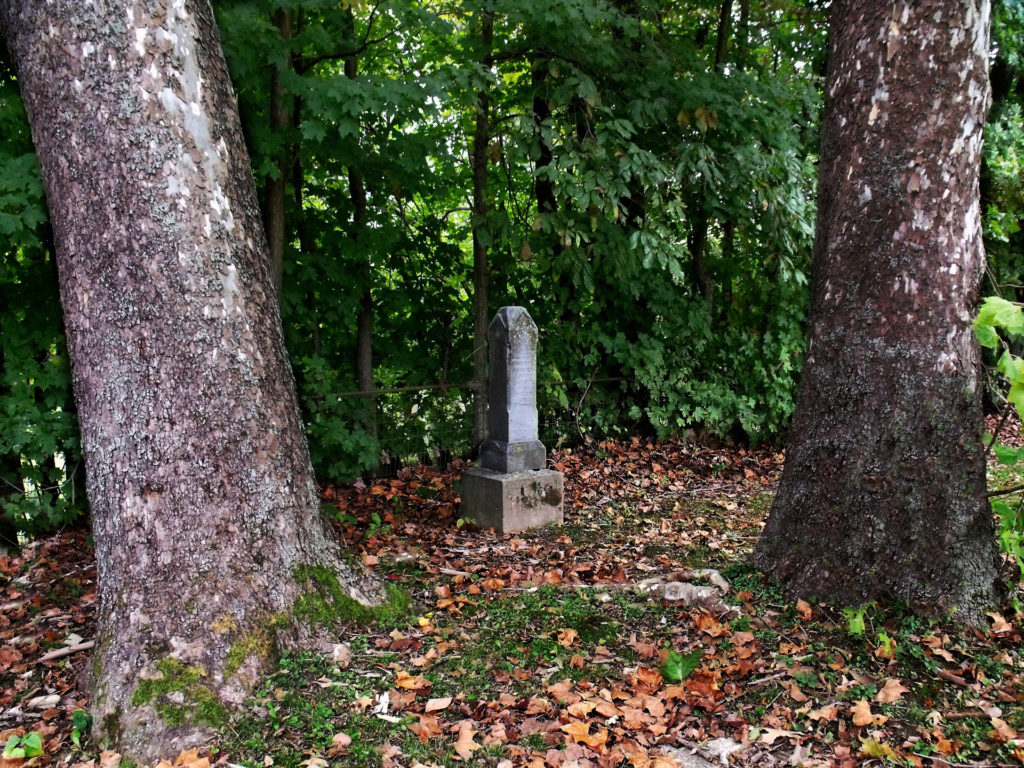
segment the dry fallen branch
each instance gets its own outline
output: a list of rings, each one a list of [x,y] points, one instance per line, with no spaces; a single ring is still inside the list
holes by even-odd
[[[94,641],[88,641],[52,651],[45,654],[38,659],[38,663],[59,659],[73,654],[79,652],[91,649],[95,645]]]
[[[963,687],[967,687],[968,684],[964,678],[949,671],[940,668],[936,673],[939,678]]]

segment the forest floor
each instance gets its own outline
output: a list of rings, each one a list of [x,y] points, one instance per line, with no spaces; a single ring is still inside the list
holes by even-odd
[[[894,606],[868,606],[855,611],[786,600],[748,564],[780,475],[782,454],[709,445],[633,441],[552,452],[555,466],[566,475],[565,526],[506,536],[469,529],[458,520],[458,470],[405,469],[397,478],[326,489],[324,499],[346,541],[367,566],[412,596],[411,612],[382,626],[346,627],[322,654],[288,658],[204,751],[167,756],[176,766],[202,768],[212,764],[295,768],[483,766],[545,768],[705,768],[709,766],[1024,765],[1024,615],[1008,608],[992,615],[987,632],[917,618]],[[67,651],[94,636],[95,567],[86,533],[67,532],[0,559],[0,745],[8,745],[0,768],[50,765],[116,768],[121,757],[88,742],[87,697],[81,684],[89,651]],[[711,598],[700,608],[635,588],[652,577],[714,585],[717,575],[700,569],[716,569],[730,586],[722,602]],[[1005,467],[992,475],[998,488],[1020,481]],[[1017,428],[1007,441],[1022,442]]]

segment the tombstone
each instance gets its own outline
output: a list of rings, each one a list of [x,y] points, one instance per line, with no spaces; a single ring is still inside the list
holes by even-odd
[[[546,450],[538,438],[538,422],[536,398],[537,327],[523,307],[504,307],[497,313],[488,330],[489,359],[488,398],[488,438],[480,445],[479,466],[468,469],[462,475],[462,516],[471,518],[482,528],[492,527],[502,534],[562,521],[563,475],[546,467]]]

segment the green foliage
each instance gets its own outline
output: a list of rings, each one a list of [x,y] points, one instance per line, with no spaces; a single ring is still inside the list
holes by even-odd
[[[667,683],[680,683],[688,677],[693,671],[699,667],[702,656],[702,651],[699,647],[684,655],[680,655],[675,649],[670,651],[664,663],[659,670]]]
[[[85,507],[78,429],[71,393],[71,375],[63,332],[54,261],[43,190],[23,108],[11,74],[0,59],[0,281],[0,527],[34,536],[71,522]]]
[[[494,21],[490,63],[485,65],[478,3],[456,0],[437,6],[390,1],[381,13],[356,5],[331,9],[312,1],[290,3],[291,37],[272,24],[273,3],[221,2],[218,9],[258,181],[278,177],[282,151],[293,167],[283,315],[317,470],[323,481],[347,480],[375,466],[382,453],[418,456],[432,443],[458,451],[469,447],[471,396],[465,389],[442,398],[354,397],[357,318],[368,297],[372,306],[375,386],[402,388],[471,378],[471,233],[489,249],[492,311],[507,302],[528,305],[542,330],[540,372],[542,418],[549,441],[646,429],[665,435],[690,426],[762,440],[781,437],[789,421],[802,354],[813,204],[811,184],[819,99],[815,75],[802,72],[794,62],[820,59],[822,19],[807,11],[788,18],[755,3],[746,28],[730,47],[737,64],[727,72],[713,69],[699,31],[716,21],[717,6],[676,13],[646,1],[631,9],[595,0],[543,4],[506,0],[486,6]],[[464,207],[472,170],[465,162],[483,92],[490,107],[487,215],[471,217]],[[692,256],[683,244],[707,221],[706,261],[715,283],[713,310],[694,289]],[[294,118],[286,131],[269,130],[268,68],[285,65],[282,81]]]
[[[986,127],[981,178],[981,204],[984,217],[984,237],[989,266],[988,276],[994,292],[1021,300],[1024,296],[1020,286],[1024,284],[1024,163],[1024,53],[1024,6],[1017,0],[996,0],[992,7],[992,38],[994,55],[991,68],[991,80],[993,87],[993,102]]]
[[[76,748],[82,749],[82,739],[88,736],[91,730],[92,722],[92,716],[83,710],[75,710],[72,715],[72,726],[71,739]]]
[[[21,736],[11,735],[5,745],[2,755],[3,759],[10,760],[28,759],[44,755],[41,733],[33,731]]]
[[[718,5],[704,2],[682,9],[647,0],[626,6],[601,0],[503,0],[485,5],[495,24],[490,59],[484,60],[480,2],[328,4],[313,0],[219,0],[215,5],[259,188],[283,177],[287,187],[283,320],[315,467],[322,482],[348,481],[394,456],[419,457],[438,445],[458,455],[471,449],[472,394],[446,385],[472,377],[472,235],[488,248],[491,312],[509,302],[528,306],[541,328],[540,403],[548,442],[645,430],[664,436],[691,426],[756,441],[780,439],[789,423],[802,356],[820,81],[806,63],[824,60],[821,10],[753,2],[742,25],[734,25],[724,66],[714,63]],[[6,378],[0,384],[0,434],[13,492],[1,503],[16,527],[32,535],[64,523],[82,508],[80,456],[41,185],[14,80],[5,71],[0,92],[0,223],[9,252],[1,287],[12,299],[0,306]],[[487,214],[472,217],[465,202],[474,171],[467,162],[481,93],[490,106]],[[368,305],[373,316],[374,388],[402,390],[441,382],[440,390],[354,397],[359,313]],[[277,71],[287,126],[271,126],[270,72]],[[710,303],[694,283],[699,261],[710,277]]]
[[[858,608],[844,608],[843,613],[847,620],[847,632],[851,635],[857,636],[865,634],[866,628],[866,613],[871,606],[862,606]]]
[[[996,296],[985,298],[974,325],[975,333],[981,345],[994,351],[1002,350],[997,360],[997,368],[1008,384],[1007,401],[1013,405],[1019,415],[1024,419],[1024,360],[1011,351],[1024,335],[1024,309],[1020,304],[1016,304]],[[1015,560],[1021,575],[1024,580],[1024,497],[1018,497],[1012,504],[1001,498],[997,497],[992,500],[992,507],[998,518],[998,536],[1002,549]],[[1016,465],[1024,456],[1024,450],[1001,446],[993,446],[996,457],[1001,464],[1008,466]]]
[[[719,3],[495,0],[326,4],[317,0],[218,0],[215,5],[260,194],[282,177],[287,186],[283,321],[314,465],[321,482],[347,482],[393,457],[420,457],[439,445],[458,455],[471,449],[472,394],[458,385],[472,378],[473,235],[487,247],[491,312],[509,302],[528,306],[540,328],[539,398],[546,443],[643,431],[663,437],[690,428],[753,442],[783,440],[790,421],[803,357],[825,28],[823,3],[751,2],[735,10],[723,60],[716,61]],[[14,79],[5,69],[0,80],[0,232],[6,264],[0,276],[3,378],[0,382],[0,453],[3,463],[5,518],[32,535],[65,523],[82,509],[81,464],[42,188]],[[994,282],[1024,285],[1020,75],[1022,13],[1018,2],[994,3],[995,66],[1002,78],[986,136],[983,211]],[[486,214],[473,215],[466,200],[472,185],[471,148],[481,95],[489,106]],[[356,362],[360,312],[372,314],[374,388],[388,393],[360,396]],[[271,126],[271,72],[278,72],[287,126]],[[480,20],[484,9],[494,18],[493,41],[487,58]],[[290,29],[278,26],[279,10],[288,13]],[[1024,390],[1011,390],[1011,399],[1024,403]],[[426,394],[411,388],[442,385]]]

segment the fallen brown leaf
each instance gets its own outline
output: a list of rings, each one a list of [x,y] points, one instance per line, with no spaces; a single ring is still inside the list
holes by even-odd
[[[908,693],[909,689],[903,686],[899,680],[895,678],[888,678],[882,688],[873,699],[876,703],[887,704],[899,701],[904,693]]]
[[[332,758],[344,755],[352,742],[352,738],[345,732],[339,732],[333,736],[331,744],[326,753],[327,757]]]
[[[483,748],[482,746],[474,741],[474,737],[477,733],[467,721],[460,727],[454,748],[460,759],[466,761],[470,760],[474,752]]]
[[[606,744],[608,736],[608,731],[604,728],[598,728],[594,734],[589,733],[590,726],[587,722],[575,721],[568,724],[560,726],[560,730],[565,732],[576,742],[592,747],[599,747]]]
[[[424,710],[427,713],[444,710],[450,706],[452,702],[452,697],[445,697],[441,698],[435,698],[429,699],[426,703]]]
[[[858,726],[877,725],[884,724],[889,718],[880,714],[872,714],[869,702],[865,699],[861,699],[851,707],[851,711],[853,723]]]

